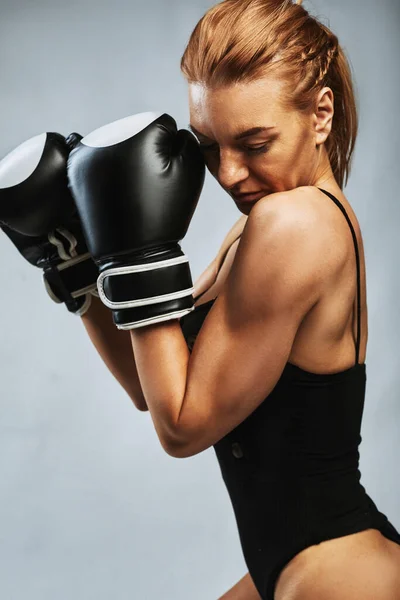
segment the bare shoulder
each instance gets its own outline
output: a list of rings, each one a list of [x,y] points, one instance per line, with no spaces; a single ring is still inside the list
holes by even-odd
[[[321,201],[321,192],[316,188],[312,186],[303,186],[290,190],[271,194],[261,199],[253,208],[250,213],[249,219],[258,219],[275,217],[289,220],[292,219],[296,220],[300,218],[305,221],[321,217],[326,207],[333,205],[332,201],[328,202]]]
[[[308,192],[302,188],[297,188],[293,190],[271,194],[260,200],[255,204],[251,211],[246,225],[245,230],[251,230],[253,239],[264,238],[266,234],[269,236],[275,232],[278,235],[290,235],[296,232],[303,232],[319,234],[321,230],[321,216],[318,204],[315,199],[315,194],[311,187]]]
[[[260,200],[251,211],[245,228],[251,230],[253,239],[265,238],[267,231],[286,241],[292,240],[291,247],[297,242],[301,244],[307,243],[311,248],[320,249],[324,253],[322,257],[325,261],[330,257],[336,261],[343,259],[347,254],[349,246],[348,225],[342,213],[331,200],[324,201],[322,194],[318,189],[312,186],[303,186],[291,190],[272,194]]]
[[[354,253],[351,236],[343,229],[348,226],[343,216],[333,202],[324,202],[320,192],[314,188],[297,188],[293,190],[269,195],[256,203],[250,212],[238,249],[237,258],[243,257],[243,264],[247,263],[254,276],[262,279],[265,273],[275,270],[268,275],[268,287],[274,277],[279,277],[279,273],[283,273],[283,283],[286,290],[288,279],[314,294],[322,294],[327,281],[341,272],[349,259],[350,252]],[[278,295],[288,292],[279,288],[276,279],[274,285]],[[332,212],[332,206],[337,212]]]

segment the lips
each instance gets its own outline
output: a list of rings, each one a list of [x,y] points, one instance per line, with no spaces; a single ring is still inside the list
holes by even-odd
[[[239,202],[249,202],[258,200],[267,195],[265,191],[261,191],[257,192],[242,194],[233,194],[234,199]]]

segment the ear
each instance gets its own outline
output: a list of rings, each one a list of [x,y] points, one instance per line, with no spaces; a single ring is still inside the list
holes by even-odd
[[[315,105],[314,120],[315,140],[317,146],[323,144],[328,137],[331,131],[334,112],[334,95],[330,87],[324,87],[318,94]]]

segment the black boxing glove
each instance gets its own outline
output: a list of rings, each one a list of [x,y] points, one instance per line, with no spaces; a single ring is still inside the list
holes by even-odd
[[[59,303],[64,302],[68,310],[78,315],[84,314],[91,304],[91,293],[96,292],[96,282],[98,275],[98,270],[87,249],[76,208],[68,187],[66,169],[68,156],[71,150],[83,136],[73,133],[66,139],[61,134],[52,132],[38,135],[24,142],[0,161],[0,227],[26,259],[32,264],[43,269],[44,281],[47,292],[54,301]]]
[[[98,292],[103,303],[112,309],[114,322],[119,329],[132,329],[180,317],[194,309],[192,280],[188,260],[178,244],[185,235],[197,204],[204,183],[205,165],[197,140],[188,130],[178,130],[174,119],[167,114],[147,112],[125,118],[100,128],[82,139],[71,152],[68,161],[68,179],[78,210],[90,253],[99,267]]]

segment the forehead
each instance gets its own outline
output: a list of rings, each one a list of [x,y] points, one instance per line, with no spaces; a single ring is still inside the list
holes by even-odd
[[[279,79],[270,76],[250,82],[234,84],[227,86],[215,88],[211,88],[199,83],[189,83],[189,100],[190,118],[192,126],[206,135],[215,134],[219,131],[225,134],[234,133],[238,127],[243,128],[255,126],[277,126],[287,112],[287,108],[284,108],[282,100],[283,84]]]

